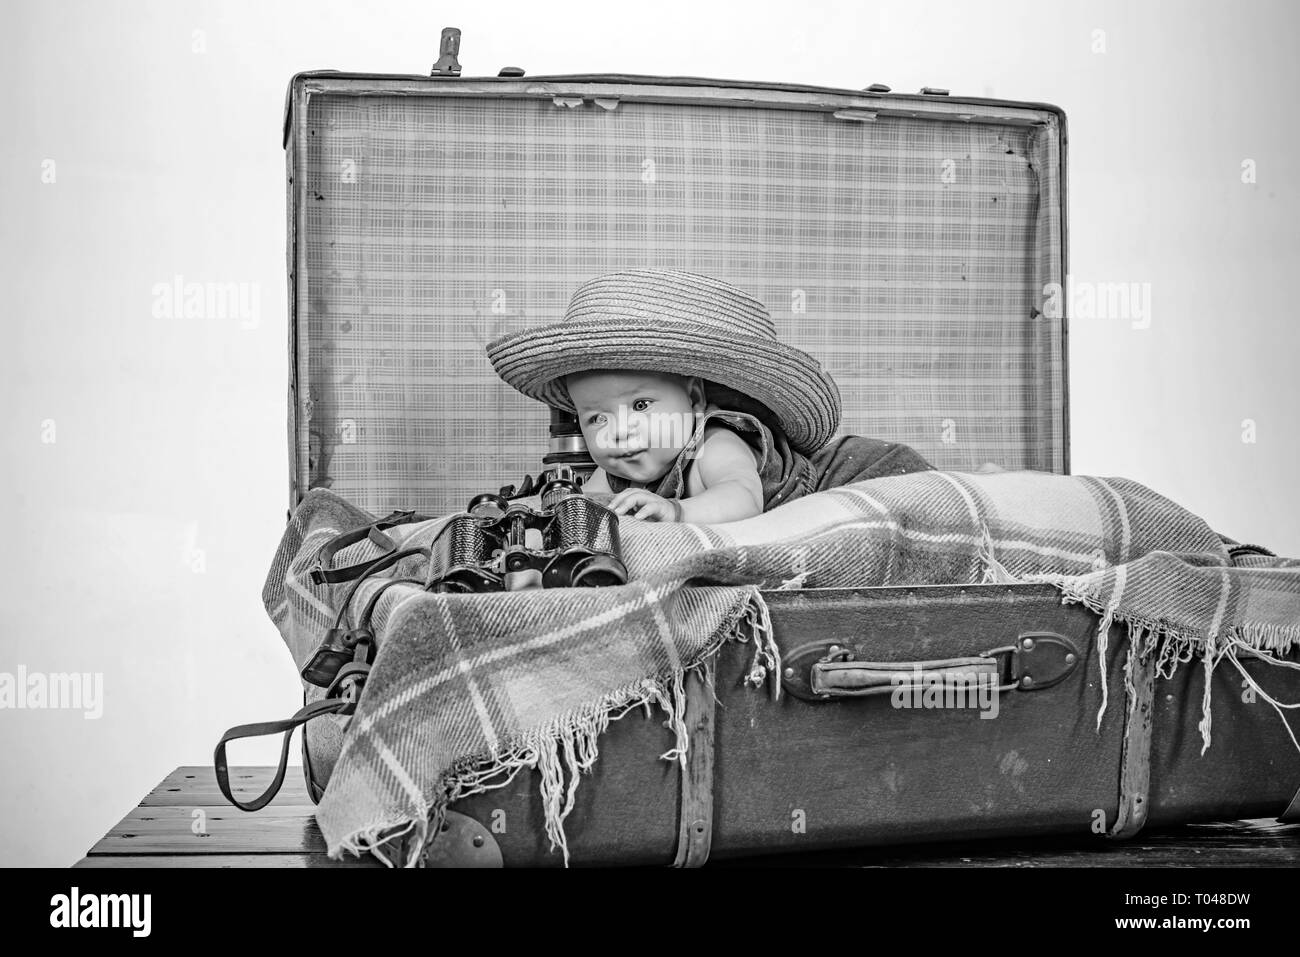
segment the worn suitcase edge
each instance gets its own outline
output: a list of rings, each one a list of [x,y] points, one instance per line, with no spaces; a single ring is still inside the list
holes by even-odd
[[[1066,118],[1063,108],[1047,102],[1009,100],[996,98],[884,92],[771,81],[749,81],[700,77],[629,74],[551,74],[520,78],[484,76],[431,76],[419,74],[387,74],[320,69],[298,72],[291,77],[286,94],[282,130],[282,143],[287,144],[292,128],[292,115],[296,106],[302,106],[301,95],[312,81],[372,82],[385,85],[373,92],[396,92],[393,83],[412,92],[456,92],[456,84],[490,84],[500,89],[523,90],[537,83],[666,86],[683,88],[708,87],[720,89],[749,90],[860,98],[866,103],[926,103],[945,102],[950,104],[1032,111],[1053,114],[1064,138]],[[332,90],[331,84],[321,83],[316,91]],[[1018,114],[1003,121],[1024,120]]]

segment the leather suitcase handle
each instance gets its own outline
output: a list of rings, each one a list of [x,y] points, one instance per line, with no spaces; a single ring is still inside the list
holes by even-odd
[[[857,697],[891,693],[898,689],[923,689],[937,683],[950,688],[965,687],[973,689],[983,685],[998,683],[1000,692],[1017,687],[1017,683],[1001,684],[999,661],[986,657],[968,657],[920,662],[886,662],[824,661],[815,663],[811,669],[811,686],[814,693],[829,697]]]
[[[923,691],[930,687],[974,692],[989,685],[998,693],[1009,691],[1034,691],[1049,688],[1066,679],[1074,670],[1080,658],[1077,647],[1067,636],[1045,631],[1022,631],[1012,643],[973,656],[917,661],[882,661],[856,660],[856,653],[863,649],[857,642],[831,643],[823,639],[791,648],[783,657],[782,688],[793,696],[810,703],[889,694],[898,691]]]

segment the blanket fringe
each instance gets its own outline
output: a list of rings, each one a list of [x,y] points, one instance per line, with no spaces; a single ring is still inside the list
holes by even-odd
[[[733,627],[736,641],[744,642],[752,634],[754,641],[754,654],[745,683],[756,688],[762,687],[765,680],[769,681],[770,694],[774,702],[780,699],[780,670],[781,662],[779,648],[775,641],[769,610],[759,590],[756,586],[752,590],[741,617]]]
[[[656,678],[645,678],[526,735],[517,745],[486,758],[468,759],[449,771],[424,820],[403,819],[350,834],[337,849],[359,855],[367,850],[392,868],[398,839],[406,838],[407,853],[401,864],[406,867],[416,867],[428,835],[437,835],[449,806],[462,798],[507,786],[521,770],[538,769],[546,832],[552,851],[559,849],[567,867],[571,859],[563,823],[575,805],[576,790],[584,772],[589,772],[598,757],[598,739],[611,723],[635,709],[657,704],[668,716],[664,723],[673,736],[674,745],[660,757],[685,763],[690,737],[685,721],[686,694],[684,682],[688,671],[702,671],[705,662],[728,641],[748,642],[752,635],[755,647],[753,668],[775,676],[774,687],[779,689],[780,654],[773,637],[769,611],[756,585],[746,600],[695,662]]]
[[[1005,567],[995,555],[992,536],[986,524],[981,524],[981,542],[978,548],[977,557],[978,564],[982,571],[982,576],[978,584],[1014,584],[1021,583],[1022,579],[1018,578]]]
[[[1131,670],[1134,659],[1156,654],[1156,675],[1167,680],[1173,677],[1179,665],[1200,658],[1204,673],[1200,720],[1197,726],[1203,740],[1201,755],[1205,754],[1212,741],[1211,695],[1213,674],[1226,657],[1256,694],[1274,708],[1294,745],[1300,752],[1300,742],[1285,715],[1285,710],[1300,709],[1300,703],[1280,703],[1265,692],[1243,667],[1237,655],[1243,651],[1275,667],[1300,668],[1298,664],[1282,660],[1293,648],[1300,647],[1300,623],[1232,625],[1207,638],[1190,633],[1167,622],[1115,611],[1123,586],[1117,587],[1110,602],[1103,602],[1096,593],[1084,588],[1074,576],[1036,575],[1031,580],[1052,584],[1062,592],[1063,601],[1083,604],[1102,617],[1098,632],[1098,651],[1103,679],[1106,674],[1106,652],[1110,627],[1116,620],[1130,628],[1130,654],[1125,666],[1125,689],[1131,706],[1134,693]],[[1107,702],[1106,682],[1102,681],[1102,703],[1097,716],[1098,732]]]
[[[396,866],[389,856],[393,849],[400,847],[400,839],[408,836],[410,845],[417,849],[414,857],[402,863],[406,866],[413,866],[418,856],[418,850],[423,847],[430,823],[428,817],[419,819],[403,817],[397,820],[383,822],[350,835],[343,840],[335,852],[331,852],[329,856],[335,859],[341,859],[344,851],[358,857],[369,852],[390,868]],[[434,826],[441,827],[441,816]]]

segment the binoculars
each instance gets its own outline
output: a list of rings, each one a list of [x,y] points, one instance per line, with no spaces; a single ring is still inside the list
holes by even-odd
[[[578,478],[567,464],[543,471],[536,486],[540,491],[540,510],[509,500],[501,494],[487,493],[473,497],[467,507],[467,515],[453,518],[431,544],[431,578],[428,590],[442,592],[485,592],[570,587],[597,587],[626,584],[627,574],[621,557],[617,514],[582,495]]]
[[[344,533],[322,547],[311,579],[318,584],[352,582],[333,625],[300,673],[305,681],[328,689],[327,695],[353,702],[365,680],[377,648],[371,620],[379,598],[387,588],[397,584],[424,585],[429,592],[450,593],[514,591],[539,588],[596,587],[626,584],[627,574],[620,551],[618,515],[582,495],[580,476],[568,463],[544,470],[534,486],[530,477],[524,484],[540,490],[540,510],[507,499],[513,488],[473,497],[465,514],[449,520],[428,548],[416,547],[399,550],[388,541],[389,551],[380,558],[341,568],[330,567],[335,553],[366,538],[379,542],[385,541],[382,530],[424,518],[412,512],[397,512],[369,526]],[[372,594],[353,629],[344,628],[344,616],[362,581],[416,554],[430,558],[429,579],[389,579]]]

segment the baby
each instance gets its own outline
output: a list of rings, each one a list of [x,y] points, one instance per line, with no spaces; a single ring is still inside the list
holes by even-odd
[[[488,356],[502,379],[526,395],[576,414],[588,449],[598,468],[585,487],[586,492],[612,494],[611,508],[643,520],[715,524],[745,519],[807,494],[869,478],[930,469],[928,462],[906,445],[856,436],[833,437],[840,423],[840,394],[833,380],[810,355],[778,340],[771,316],[760,300],[721,280],[680,270],[636,269],[596,277],[575,291],[562,322],[508,334],[487,345]]]
[[[612,492],[609,475],[633,483],[613,496],[609,506],[616,512],[647,520],[716,524],[748,518],[765,510],[760,453],[722,423],[706,422],[697,438],[697,423],[711,410],[700,377],[631,370],[595,370],[567,375],[565,380],[588,450],[598,467],[583,489],[588,492]],[[683,498],[668,498],[649,490],[667,476],[683,453],[689,456]]]

